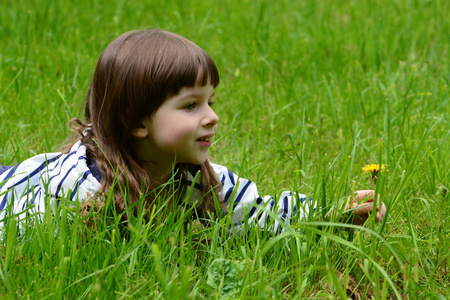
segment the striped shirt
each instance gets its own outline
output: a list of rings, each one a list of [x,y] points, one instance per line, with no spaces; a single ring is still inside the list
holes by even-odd
[[[96,194],[100,187],[101,175],[95,164],[89,161],[86,154],[86,148],[81,142],[77,142],[67,154],[61,153],[50,153],[38,155],[26,160],[19,164],[11,167],[0,167],[0,230],[8,214],[15,214],[19,220],[23,220],[26,215],[45,212],[49,208],[54,210],[60,199],[70,199],[70,201],[84,201]],[[217,164],[210,164],[223,185],[220,197],[232,212],[231,216],[234,229],[239,232],[248,225],[258,224],[260,228],[272,231],[276,234],[284,230],[285,226],[295,214],[300,218],[306,218],[314,207],[314,203],[306,199],[305,195],[289,192],[282,192],[276,200],[271,196],[260,197],[255,183],[251,181],[238,176],[225,167]],[[202,195],[199,188],[194,186],[190,199],[192,203]],[[192,181],[195,174],[188,174],[188,180]]]

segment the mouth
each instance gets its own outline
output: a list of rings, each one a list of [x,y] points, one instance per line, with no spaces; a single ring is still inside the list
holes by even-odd
[[[209,137],[203,137],[198,139],[198,141],[206,142],[210,142],[212,140],[212,136],[207,136]]]
[[[206,147],[210,147],[212,143],[211,142],[213,138],[214,134],[210,134],[212,135],[207,135],[199,138],[198,140],[197,138],[197,142],[199,142],[202,146]]]

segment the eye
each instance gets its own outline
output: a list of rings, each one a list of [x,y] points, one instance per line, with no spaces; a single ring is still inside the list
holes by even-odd
[[[190,103],[185,106],[184,107],[185,110],[190,111],[194,110],[196,106],[196,103],[192,102],[193,103]]]
[[[215,104],[216,103],[212,101],[208,101],[208,105],[211,107],[213,107]]]

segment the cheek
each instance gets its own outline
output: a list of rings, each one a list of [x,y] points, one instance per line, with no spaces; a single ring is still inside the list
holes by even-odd
[[[156,142],[165,147],[174,147],[184,142],[192,140],[194,137],[194,131],[188,124],[184,123],[171,123],[169,124],[164,124],[164,126],[158,126],[155,130],[154,135]]]

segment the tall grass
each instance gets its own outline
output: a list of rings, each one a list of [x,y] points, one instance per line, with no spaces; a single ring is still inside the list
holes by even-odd
[[[211,155],[214,162],[225,165],[238,174],[257,182],[261,194],[277,194],[284,189],[302,192],[317,200],[324,212],[335,207],[356,189],[375,189],[388,208],[385,221],[378,225],[370,218],[365,226],[342,230],[342,224],[333,219],[323,223],[321,212],[305,221],[297,221],[283,234],[273,237],[253,228],[244,236],[228,235],[228,217],[217,219],[207,228],[193,221],[185,225],[188,213],[179,208],[179,213],[168,216],[165,212],[165,199],[161,199],[149,222],[141,215],[132,221],[125,235],[118,219],[101,210],[90,223],[75,209],[62,206],[61,218],[44,217],[42,222],[31,222],[29,228],[19,233],[12,217],[8,222],[0,248],[0,295],[4,298],[148,298],[156,299],[227,298],[339,298],[354,297],[382,299],[401,298],[446,299],[450,287],[449,200],[450,175],[449,24],[450,6],[448,1],[284,1],[133,1],[7,1],[0,2],[0,164],[12,165],[38,153],[57,151],[68,135],[67,120],[79,115],[96,60],[106,45],[119,34],[133,29],[158,27],[176,32],[196,42],[214,58],[221,73],[215,108],[220,117],[220,128]],[[367,163],[385,163],[388,170],[374,183],[360,168]]]

